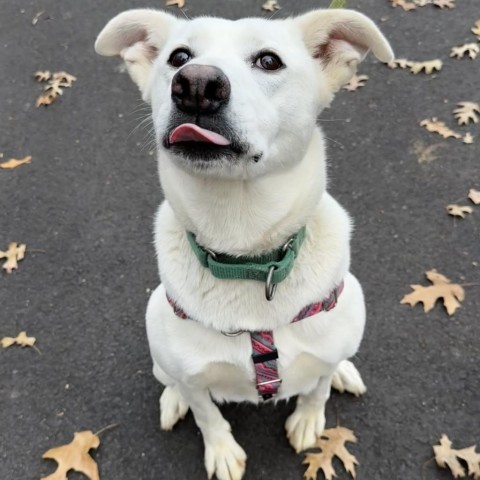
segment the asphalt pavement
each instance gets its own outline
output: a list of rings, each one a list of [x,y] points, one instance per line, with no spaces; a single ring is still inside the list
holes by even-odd
[[[108,20],[123,9],[145,6],[163,8],[163,2],[71,0],[0,1],[0,151],[4,160],[32,155],[32,163],[13,170],[0,170],[0,250],[13,240],[27,244],[27,256],[13,274],[0,273],[0,338],[24,330],[36,337],[39,350],[12,348],[0,351],[0,480],[34,480],[53,472],[56,465],[40,458],[48,448],[70,442],[74,432],[119,424],[101,435],[102,445],[93,455],[99,465],[102,480],[168,480],[205,479],[202,441],[191,414],[170,433],[159,431],[158,401],[162,387],[153,379],[144,326],[144,314],[149,294],[159,283],[152,239],[153,214],[163,197],[158,185],[153,147],[146,127],[136,128],[148,112],[118,59],[99,58],[93,51],[94,38]],[[374,18],[389,39],[397,56],[417,60],[443,59],[444,67],[437,75],[413,75],[404,69],[390,70],[370,56],[359,70],[371,78],[356,92],[342,91],[319,119],[329,141],[330,192],[350,211],[356,223],[352,244],[352,270],[364,286],[369,318],[364,341],[355,360],[369,389],[362,399],[334,393],[327,407],[327,426],[343,425],[355,431],[359,442],[350,448],[359,461],[357,480],[445,480],[453,477],[434,466],[432,447],[444,432],[461,448],[480,442],[480,286],[466,287],[466,300],[451,318],[439,304],[429,313],[399,303],[411,284],[425,284],[424,271],[434,268],[456,282],[480,284],[480,205],[463,220],[447,216],[445,206],[455,201],[468,206],[468,189],[480,187],[480,126],[457,127],[451,112],[459,101],[480,101],[478,85],[480,59],[449,59],[450,47],[476,41],[469,29],[480,16],[479,0],[458,0],[454,10],[427,6],[408,13],[384,0],[350,0],[348,5]],[[284,422],[294,405],[290,402],[272,406],[227,405],[221,408],[248,455],[246,480],[301,480],[303,472],[302,456],[294,453],[284,435]],[[234,19],[245,15],[271,16],[261,10],[261,0],[187,0],[187,15],[219,15]],[[35,101],[41,89],[31,74],[44,69],[68,71],[79,79],[53,106],[36,108]],[[417,123],[432,116],[443,120],[452,128],[473,133],[476,143],[469,145],[426,132]],[[280,1],[279,18],[329,4],[325,0]],[[338,479],[349,478],[337,462]],[[436,144],[427,159],[421,153]],[[31,20],[42,10],[35,26]],[[73,473],[71,479],[85,478]]]

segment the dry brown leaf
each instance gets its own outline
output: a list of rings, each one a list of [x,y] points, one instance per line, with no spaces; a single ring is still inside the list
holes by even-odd
[[[167,0],[166,2],[166,6],[178,6],[178,8],[183,8],[185,4],[185,0]]]
[[[442,9],[444,8],[448,8],[451,9],[455,8],[455,0],[433,0],[432,3],[434,5]]]
[[[463,58],[467,53],[470,59],[475,59],[477,55],[480,51],[480,49],[477,43],[469,43],[457,47],[453,47],[451,50],[450,57]]]
[[[7,348],[15,344],[24,347],[33,347],[36,341],[36,337],[28,337],[25,331],[21,331],[16,337],[5,337],[0,340],[0,342],[3,348]]]
[[[393,7],[397,7],[398,6],[402,7],[405,11],[416,9],[416,7],[415,3],[407,1],[408,0],[391,0],[391,3]]]
[[[410,71],[414,74],[417,74],[423,71],[429,75],[435,71],[439,71],[442,69],[443,63],[442,61],[438,59],[428,61],[420,62],[409,62]]]
[[[430,132],[437,133],[443,137],[446,138],[452,137],[460,140],[463,136],[455,132],[445,125],[445,123],[440,121],[435,117],[431,119],[425,119],[420,122],[420,126],[424,127]]]
[[[467,132],[463,138],[462,140],[464,144],[473,144],[474,142],[473,138],[474,138],[471,133]]]
[[[32,156],[26,156],[22,159],[13,159],[13,158],[5,162],[1,163],[0,164],[0,168],[7,169],[12,169],[17,167],[23,164],[26,164],[31,163]]]
[[[477,37],[479,41],[480,39],[480,19],[475,22],[475,26],[471,29],[472,33],[474,33]]]
[[[307,480],[315,480],[320,469],[323,473],[326,480],[331,480],[336,474],[332,464],[332,461],[335,456],[339,458],[346,470],[354,478],[356,478],[355,465],[358,465],[358,460],[346,450],[345,442],[351,442],[356,443],[357,440],[353,431],[343,427],[339,427],[324,430],[320,438],[317,439],[315,447],[320,449],[321,453],[308,453],[305,457],[304,463],[309,465],[303,477]]]
[[[469,214],[473,212],[473,209],[469,206],[462,206],[455,204],[448,204],[446,208],[449,215],[464,218],[465,214]]]
[[[473,123],[478,123],[480,118],[476,115],[480,113],[480,103],[470,102],[459,102],[457,108],[453,112],[455,117],[458,121],[458,125],[466,125],[470,123],[470,121]]]
[[[449,315],[453,315],[456,310],[460,305],[460,302],[464,300],[465,294],[463,287],[458,284],[452,284],[449,279],[434,269],[425,273],[428,279],[433,285],[428,286],[418,285],[410,285],[414,291],[404,296],[400,303],[414,306],[421,301],[424,305],[424,313],[432,310],[437,300],[443,299],[443,303]]]
[[[410,68],[412,62],[406,59],[401,58],[399,59],[395,59],[387,63],[387,66],[392,69],[400,68],[404,69],[406,68]]]
[[[99,447],[100,443],[99,437],[90,431],[83,431],[74,433],[74,438],[71,443],[54,448],[44,453],[42,458],[55,460],[58,464],[57,470],[52,474],[47,477],[42,477],[42,480],[67,480],[67,474],[71,469],[84,474],[91,480],[100,480],[97,464],[88,453],[90,449],[95,449]]]
[[[17,262],[23,259],[25,255],[26,248],[26,244],[19,244],[15,242],[11,242],[8,247],[8,251],[0,251],[0,259],[5,258],[7,259],[3,266],[7,273],[11,274],[13,270],[18,268],[18,264]]]
[[[475,205],[479,205],[480,203],[480,191],[478,191],[474,189],[470,189],[469,192],[468,197]]]
[[[273,11],[281,9],[281,8],[278,4],[277,0],[268,0],[262,5],[262,9],[266,11],[270,11],[273,12]]]
[[[426,144],[420,141],[416,141],[413,145],[413,152],[417,157],[418,163],[422,164],[426,164],[430,163],[438,158],[436,152],[441,148],[445,147],[447,144],[443,142],[430,145],[426,145]]]
[[[349,91],[355,91],[359,88],[364,86],[366,81],[370,78],[366,75],[354,75],[348,84],[346,84],[343,88]]]
[[[434,446],[433,447],[436,462],[439,467],[444,468],[448,467],[455,478],[464,477],[468,476],[459,460],[463,460],[467,466],[469,476],[473,476],[476,479],[480,479],[480,454],[476,452],[476,445],[466,448],[460,450],[451,448],[452,444],[447,435],[442,434],[439,444]]]
[[[423,7],[425,6],[433,3],[433,0],[414,0],[414,3],[418,6]]]
[[[39,71],[35,73],[35,78],[39,81],[48,81],[48,82],[44,89],[45,93],[39,96],[36,101],[36,107],[51,105],[59,96],[63,94],[63,88],[70,88],[77,79],[76,77],[63,71],[51,73],[47,71],[43,72]],[[50,76],[46,77],[48,73]]]
[[[52,75],[50,71],[38,71],[34,73],[34,75],[35,79],[39,82],[44,82],[48,81],[51,77]]]

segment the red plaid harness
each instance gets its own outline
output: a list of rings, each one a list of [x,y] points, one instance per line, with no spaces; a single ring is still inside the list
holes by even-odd
[[[268,330],[266,331],[255,331],[249,332],[252,346],[252,359],[255,371],[256,379],[256,387],[260,396],[264,401],[274,397],[278,392],[282,381],[278,373],[278,352],[274,343],[273,331]],[[334,308],[344,287],[343,281],[322,301],[311,304],[302,309],[291,321],[291,324],[312,316],[322,311],[328,311]],[[167,298],[175,313],[179,318],[186,319],[192,319],[167,293]],[[245,330],[233,333],[221,332],[228,336],[236,336],[245,333]]]

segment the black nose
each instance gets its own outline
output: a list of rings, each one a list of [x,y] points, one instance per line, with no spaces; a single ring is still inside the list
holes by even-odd
[[[209,114],[214,113],[229,101],[231,89],[230,83],[227,77],[222,70],[214,66],[192,64],[194,65],[187,65],[179,70],[172,79],[172,99],[179,109],[186,113],[193,114]]]

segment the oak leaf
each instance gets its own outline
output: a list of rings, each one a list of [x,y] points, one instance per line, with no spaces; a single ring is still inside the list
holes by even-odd
[[[281,9],[281,8],[278,4],[277,0],[268,0],[262,5],[262,9],[266,11],[270,11],[273,12],[273,11]]]
[[[433,0],[414,0],[414,3],[418,6],[423,7],[425,6],[433,3]]]
[[[346,84],[343,88],[349,91],[355,91],[359,88],[364,86],[366,81],[370,78],[366,75],[354,75],[348,84]]]
[[[404,296],[400,303],[414,306],[420,302],[424,304],[424,313],[432,310],[437,300],[443,299],[443,303],[449,315],[453,315],[457,308],[460,307],[460,302],[464,300],[465,294],[463,287],[458,284],[452,284],[448,278],[433,269],[425,273],[427,278],[432,284],[431,286],[415,285],[410,285],[414,291]]]
[[[391,61],[387,63],[387,66],[392,69],[400,68],[404,69],[406,68],[410,68],[412,62],[406,59],[401,58],[399,59],[394,59]]]
[[[18,345],[22,347],[33,347],[36,341],[36,337],[28,337],[25,331],[21,331],[16,337],[5,337],[0,340],[0,342],[3,348],[7,348],[13,345]]]
[[[460,140],[463,136],[455,132],[446,126],[444,122],[439,121],[435,116],[431,119],[425,119],[420,122],[420,126],[422,126],[428,130],[428,131],[433,133],[437,133],[443,137],[446,138],[452,137]]]
[[[59,96],[63,94],[63,89],[71,87],[77,79],[76,77],[64,71],[56,72],[52,74],[48,71],[38,71],[34,75],[38,82],[48,81],[44,89],[44,93],[37,98],[36,103],[36,107],[51,105]]]
[[[476,452],[476,445],[462,449],[452,449],[452,443],[446,434],[442,434],[439,444],[432,447],[433,448],[437,465],[442,468],[449,468],[455,478],[466,477],[467,474],[464,467],[460,462],[460,460],[464,461],[467,466],[469,476],[472,476],[476,479],[480,479],[480,454]]]
[[[471,29],[472,33],[474,33],[477,37],[479,41],[480,39],[480,19],[475,22],[475,26]]]
[[[434,5],[442,9],[444,8],[448,8],[451,9],[455,8],[455,0],[433,0],[432,3]]]
[[[453,47],[451,50],[450,57],[463,58],[467,53],[470,59],[475,59],[480,51],[478,44],[474,43],[468,43],[470,44],[465,44],[457,47]]]
[[[26,156],[22,159],[13,159],[13,158],[5,162],[1,163],[0,164],[0,168],[7,169],[12,169],[17,167],[23,164],[27,164],[31,163],[32,156]]]
[[[26,248],[26,244],[19,244],[15,242],[11,242],[8,247],[7,251],[0,251],[0,259],[5,258],[7,259],[3,266],[7,273],[11,274],[13,270],[18,268],[18,264],[17,262],[23,259],[25,255]]]
[[[391,3],[393,7],[397,7],[398,6],[402,7],[405,11],[416,9],[416,7],[415,3],[404,0],[391,0]]]
[[[467,132],[463,138],[462,140],[464,144],[472,144],[474,142],[473,138],[474,138],[471,133]]]
[[[480,103],[470,102],[461,102],[457,104],[457,108],[453,112],[455,117],[458,121],[458,125],[466,125],[470,123],[470,121],[473,123],[479,123],[479,118],[477,114],[480,114]]]
[[[46,70],[47,71],[38,71],[34,73],[34,75],[35,79],[39,82],[44,82],[48,81],[51,77],[52,75],[50,71]]]
[[[166,6],[178,6],[178,8],[183,8],[185,5],[185,0],[167,0],[166,2]]]
[[[468,198],[476,205],[479,205],[480,203],[480,191],[478,191],[474,189],[470,189],[469,192]]]
[[[97,464],[89,454],[89,450],[98,448],[100,444],[100,440],[98,436],[90,431],[83,431],[74,433],[74,438],[72,442],[49,450],[43,454],[42,458],[55,460],[58,464],[57,470],[52,474],[46,477],[42,477],[42,480],[67,480],[67,474],[71,469],[84,474],[91,480],[100,480],[99,473]]]
[[[416,74],[421,73],[419,72],[425,71],[426,74],[430,75],[435,71],[439,71],[442,69],[443,63],[442,61],[438,59],[428,61],[420,62],[410,62],[409,66],[411,73]]]
[[[356,443],[357,440],[353,431],[343,427],[339,427],[324,430],[316,442],[315,447],[320,449],[321,453],[308,453],[305,457],[304,464],[309,464],[304,476],[305,480],[315,480],[320,469],[323,473],[326,480],[332,480],[336,473],[331,462],[335,456],[339,458],[346,470],[354,479],[356,476],[355,465],[358,465],[358,460],[346,450],[345,442],[351,442]]]
[[[446,208],[449,215],[453,216],[457,216],[463,218],[465,217],[465,214],[469,214],[473,212],[473,209],[469,206],[462,206],[454,204],[448,204]]]

